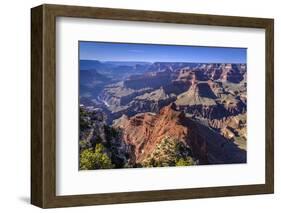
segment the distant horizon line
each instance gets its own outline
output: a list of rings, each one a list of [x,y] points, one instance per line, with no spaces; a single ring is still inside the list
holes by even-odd
[[[91,61],[108,62],[133,62],[137,63],[135,62],[144,63],[153,63],[151,64],[156,63],[201,63],[206,64],[204,63],[215,64],[247,64],[247,62],[201,62],[193,61],[195,62],[187,61],[144,61],[130,60],[132,61],[128,60],[129,61],[125,60],[106,60],[90,59],[79,59],[80,62],[82,60],[87,61]]]

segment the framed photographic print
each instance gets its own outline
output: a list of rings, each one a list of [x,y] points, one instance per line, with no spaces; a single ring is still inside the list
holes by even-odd
[[[31,9],[31,81],[32,85],[31,168],[31,203],[42,208],[169,200],[273,193],[274,189],[274,83],[274,24],[273,19],[191,14],[57,5],[42,5]]]

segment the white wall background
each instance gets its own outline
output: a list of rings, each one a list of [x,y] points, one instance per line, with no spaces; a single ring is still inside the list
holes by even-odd
[[[94,212],[132,212],[136,211],[143,212],[152,211],[163,212],[178,212],[182,211],[195,212],[244,212],[263,211],[276,213],[281,206],[281,187],[280,183],[281,173],[280,163],[281,159],[279,142],[281,138],[281,115],[280,111],[281,97],[277,95],[281,89],[280,61],[278,60],[281,56],[280,41],[281,31],[281,17],[279,1],[275,0],[231,0],[160,0],[97,0],[89,1],[67,0],[52,1],[28,0],[22,1],[11,0],[1,1],[0,12],[0,24],[1,28],[0,37],[0,92],[1,96],[0,113],[0,159],[1,168],[0,181],[0,212],[11,212],[17,210],[24,212],[38,212],[42,210],[29,204],[30,175],[30,8],[43,3],[50,3],[122,8],[169,11],[226,15],[232,15],[275,18],[275,142],[275,195],[244,196],[238,197],[203,199],[147,203],[114,205],[106,206],[66,208],[47,210],[51,212]]]

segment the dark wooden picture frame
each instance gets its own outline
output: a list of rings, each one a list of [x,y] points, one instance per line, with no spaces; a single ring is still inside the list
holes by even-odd
[[[274,19],[206,15],[163,12],[117,9],[55,5],[42,5],[31,9],[31,115],[31,204],[44,208],[75,206],[108,204],[171,200],[225,196],[230,196],[260,194],[274,193]],[[56,196],[56,192],[56,54],[56,17],[65,17],[88,18],[118,20],[186,24],[239,27],[256,28],[265,29],[266,39],[266,104],[266,117],[265,121],[266,131],[266,145],[265,154],[266,158],[265,179],[265,184],[251,185],[211,187],[206,188],[178,189],[150,191],[113,193],[82,195]]]

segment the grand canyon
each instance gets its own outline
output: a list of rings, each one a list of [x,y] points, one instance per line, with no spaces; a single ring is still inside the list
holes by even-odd
[[[216,63],[172,62],[114,61],[86,60],[81,59],[79,63],[79,160],[79,170],[124,168],[161,167],[244,163],[247,163],[247,158],[247,65],[243,63]]]

